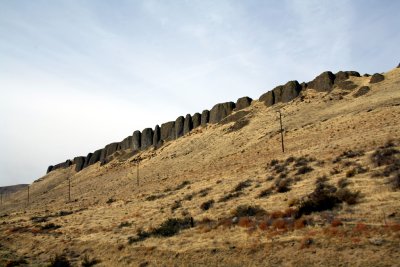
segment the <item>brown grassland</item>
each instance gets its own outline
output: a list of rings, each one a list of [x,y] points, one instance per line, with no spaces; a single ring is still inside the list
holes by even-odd
[[[102,167],[97,163],[77,173],[72,168],[54,171],[30,184],[30,202],[27,206],[27,190],[16,192],[3,201],[0,211],[0,266],[47,266],[65,260],[73,266],[320,266],[400,266],[400,67],[384,73],[385,81],[369,85],[369,77],[350,77],[357,88],[348,91],[337,87],[329,93],[321,93],[311,90],[303,91],[302,96],[288,103],[268,107],[256,100],[231,122],[200,127],[183,137],[168,143],[156,150],[152,148],[135,155],[126,151],[117,153],[114,160]],[[278,110],[283,113],[285,153],[281,151]],[[368,85],[372,89],[363,96],[354,95],[359,88]],[[139,170],[139,185],[137,180],[135,160],[139,155],[142,159]],[[72,202],[68,202],[68,179],[71,179],[71,192]]]

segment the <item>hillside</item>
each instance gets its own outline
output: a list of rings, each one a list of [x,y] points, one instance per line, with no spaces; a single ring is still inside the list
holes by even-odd
[[[158,148],[150,147],[142,151],[118,150],[105,163],[97,162],[77,172],[74,165],[51,171],[30,185],[29,206],[26,190],[16,192],[4,201],[0,212],[0,265],[13,262],[33,266],[42,266],[53,260],[56,255],[63,255],[75,266],[79,266],[86,258],[99,260],[98,266],[306,266],[314,265],[333,266],[395,266],[400,260],[400,67],[383,74],[385,80],[370,84],[371,77],[350,76],[345,83],[336,84],[332,90],[321,90],[317,78],[312,86],[301,91],[299,96],[287,103],[279,102],[269,105],[267,96],[252,102],[250,106],[231,114],[218,123],[198,127],[178,139],[166,142]],[[285,153],[282,152],[278,110],[282,113]],[[71,184],[71,202],[67,201],[69,180]]]

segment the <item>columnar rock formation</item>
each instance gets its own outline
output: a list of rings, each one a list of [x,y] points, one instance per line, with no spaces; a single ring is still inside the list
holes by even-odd
[[[47,173],[62,168],[66,168],[74,165],[77,172],[89,166],[98,162],[102,164],[106,164],[110,156],[118,150],[125,150],[136,151],[145,150],[152,146],[156,149],[166,142],[171,141],[186,135],[194,129],[201,126],[204,127],[210,123],[214,124],[219,122],[231,114],[232,112],[241,110],[250,106],[253,100],[248,97],[243,97],[238,99],[236,103],[229,102],[217,104],[210,110],[205,110],[201,113],[196,113],[192,115],[188,114],[185,117],[181,116],[174,121],[164,123],[160,126],[156,125],[154,129],[147,128],[142,131],[134,131],[132,135],[125,138],[120,142],[115,142],[107,145],[102,149],[97,150],[92,153],[88,153],[86,157],[80,156],[70,160],[48,167]],[[259,101],[264,103],[267,107],[279,103],[286,103],[294,99],[300,95],[301,91],[313,89],[319,92],[329,92],[336,86],[341,88],[347,84],[351,85],[351,81],[347,81],[351,76],[360,77],[360,73],[353,71],[340,71],[335,74],[328,71],[320,74],[313,80],[307,83],[303,82],[300,85],[298,81],[290,81],[283,85],[278,86],[260,96]],[[370,77],[370,83],[376,83],[384,80],[384,76],[377,73]],[[362,95],[369,92],[369,88],[361,88],[357,94]]]
[[[217,123],[230,114],[231,114],[235,107],[235,103],[231,102],[228,102],[224,103],[217,104],[211,109],[210,114],[210,118],[209,122],[212,123]]]

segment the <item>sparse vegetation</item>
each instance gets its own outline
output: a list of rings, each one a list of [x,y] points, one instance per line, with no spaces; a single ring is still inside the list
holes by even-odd
[[[121,222],[118,227],[119,228],[130,227],[132,224],[133,223],[127,222]]]
[[[173,236],[179,233],[181,230],[186,229],[193,227],[194,227],[194,221],[192,217],[188,217],[186,218],[179,219],[175,218],[172,218],[168,219],[161,224],[160,226],[148,232],[144,231],[140,229],[137,234],[137,237],[129,237],[128,239],[128,243],[130,244],[145,240],[146,239],[152,236],[157,237],[168,237]]]
[[[184,181],[175,188],[176,191],[182,189],[188,185],[190,184],[190,182],[186,180]]]
[[[266,213],[266,211],[260,207],[258,206],[240,205],[232,212],[233,216],[237,217],[252,216],[258,216],[265,215]]]
[[[258,196],[256,197],[260,198],[264,198],[270,196],[273,192],[273,188],[268,188],[263,190],[258,194]]]
[[[209,200],[205,202],[203,202],[200,206],[200,208],[204,211],[205,211],[211,208],[213,205],[215,201],[211,199],[212,200]]]
[[[296,174],[299,175],[305,174],[310,172],[314,170],[312,167],[305,165],[306,166],[301,166],[298,170]]]
[[[101,262],[101,261],[95,258],[91,258],[87,255],[85,255],[82,261],[81,266],[84,267],[90,267],[95,265]]]
[[[145,200],[148,201],[152,201],[166,197],[166,194],[154,194],[156,195],[151,195],[146,197]]]
[[[241,182],[232,190],[232,194],[234,192],[240,192],[244,189],[251,186],[251,180],[247,179],[247,180]]]
[[[61,227],[62,226],[57,225],[53,223],[49,223],[47,224],[46,224],[40,227],[41,230],[55,230]]]
[[[237,192],[233,193],[229,193],[219,199],[218,202],[225,202],[234,198],[238,198],[239,197],[244,193],[240,192]]]
[[[67,256],[61,255],[56,255],[55,257],[51,259],[50,264],[47,266],[52,267],[70,267],[71,265],[69,261],[66,257]]]
[[[114,198],[109,198],[106,202],[106,204],[110,204],[116,201]]]

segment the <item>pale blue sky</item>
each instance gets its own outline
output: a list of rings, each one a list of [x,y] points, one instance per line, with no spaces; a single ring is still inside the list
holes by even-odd
[[[383,72],[395,67],[400,59],[399,11],[400,1],[379,0],[339,1],[308,0],[266,1],[145,0],[141,1],[60,0],[0,0],[0,144],[2,151],[0,158],[0,186],[19,183],[29,183],[43,175],[48,165],[55,164],[80,155],[85,155],[111,142],[118,141],[138,130],[175,119],[179,116],[208,109],[218,102],[235,101],[239,97],[246,95],[256,99],[263,93],[289,80],[308,81],[323,71],[356,70],[362,73]]]

